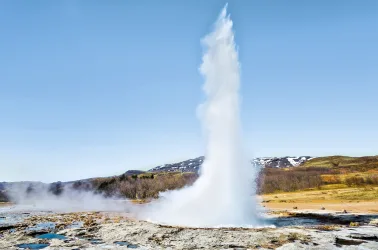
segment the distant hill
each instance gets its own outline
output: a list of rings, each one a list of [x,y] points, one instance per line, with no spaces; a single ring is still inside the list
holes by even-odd
[[[328,156],[326,157],[319,157],[311,159],[307,161],[302,164],[303,167],[315,167],[336,168],[360,168],[358,169],[367,168],[378,168],[378,156],[351,157],[345,156]]]
[[[251,164],[260,167],[277,168],[281,168],[296,167],[302,164],[313,157],[307,156],[292,157],[286,156],[288,157],[272,157],[256,158],[251,161]],[[169,164],[165,164],[148,170],[148,172],[198,172],[204,160],[204,156],[176,163]]]

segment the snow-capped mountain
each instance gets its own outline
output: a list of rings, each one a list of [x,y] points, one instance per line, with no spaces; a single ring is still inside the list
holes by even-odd
[[[252,164],[259,167],[281,168],[294,167],[298,166],[313,157],[308,156],[300,156],[298,157],[272,157],[256,158],[251,161]],[[204,158],[203,156],[196,158],[176,163],[170,164],[166,164],[150,169],[149,172],[198,172],[203,162]]]
[[[203,162],[204,158],[203,156],[196,158],[187,160],[182,162],[170,164],[165,164],[154,168],[149,170],[148,172],[198,172]]]
[[[263,167],[280,168],[292,167],[296,167],[300,165],[308,160],[312,159],[312,157],[308,156],[291,157],[287,156],[288,157],[270,157],[256,158],[252,160],[252,163]]]

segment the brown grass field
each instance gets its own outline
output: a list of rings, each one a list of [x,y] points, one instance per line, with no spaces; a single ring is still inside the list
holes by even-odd
[[[297,210],[313,210],[319,211],[324,210],[328,211],[341,212],[345,210],[348,212],[359,213],[378,213],[378,187],[361,188],[343,187],[334,186],[330,185],[330,187],[324,187],[319,190],[312,190],[271,194],[262,195],[262,205],[271,210],[293,210],[295,206]]]

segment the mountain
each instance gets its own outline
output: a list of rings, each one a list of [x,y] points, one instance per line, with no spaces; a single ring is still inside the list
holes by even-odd
[[[203,156],[197,158],[191,159],[177,163],[169,164],[165,164],[148,170],[148,172],[198,172],[203,162],[204,158]]]
[[[279,168],[297,167],[298,166],[302,164],[303,164],[309,160],[313,159],[312,157],[308,156],[291,157],[287,156],[288,157],[272,157],[256,158],[252,160],[252,163],[262,167]]]
[[[300,156],[298,157],[270,157],[256,158],[251,161],[253,165],[258,167],[279,168],[283,168],[294,167],[298,166],[313,158],[309,156]],[[203,156],[176,163],[170,164],[165,164],[148,170],[148,172],[198,172],[203,162],[204,158]]]

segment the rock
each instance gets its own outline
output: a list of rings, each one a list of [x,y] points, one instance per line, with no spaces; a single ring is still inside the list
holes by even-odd
[[[370,235],[357,233],[353,233],[349,235],[350,238],[355,239],[361,240],[374,241],[378,241],[378,236],[374,235]]]
[[[7,230],[12,229],[16,226],[14,225],[0,225],[0,231],[4,231]]]
[[[50,245],[52,247],[58,247],[62,245],[62,240],[57,239],[53,239],[49,242],[51,242]]]
[[[361,241],[345,239],[336,237],[335,241],[335,245],[338,247],[348,246],[355,245],[359,245],[363,243],[366,243],[366,241]]]
[[[374,219],[370,221],[369,224],[370,225],[374,226],[378,226],[378,219]]]

